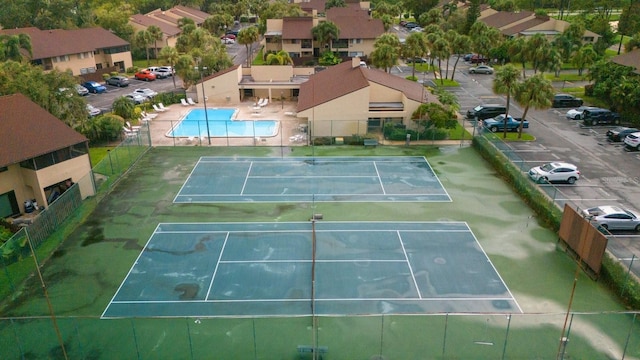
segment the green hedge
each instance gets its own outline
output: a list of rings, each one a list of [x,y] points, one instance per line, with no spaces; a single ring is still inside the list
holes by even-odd
[[[511,185],[521,197],[532,209],[541,223],[555,232],[559,231],[563,213],[548,196],[539,190],[537,186],[500,151],[483,136],[476,136],[473,140],[473,145],[479,152],[492,166],[505,181]],[[600,275],[600,280],[607,285],[622,302],[634,310],[640,308],[640,284],[634,277],[629,275],[627,269],[605,252]]]

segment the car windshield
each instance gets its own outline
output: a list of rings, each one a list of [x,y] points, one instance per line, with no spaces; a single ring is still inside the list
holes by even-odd
[[[548,163],[541,166],[540,165],[540,169],[546,172],[549,172],[555,169],[555,167],[550,163]]]
[[[476,106],[473,110],[477,112],[478,111],[482,110],[484,108],[480,105]]]

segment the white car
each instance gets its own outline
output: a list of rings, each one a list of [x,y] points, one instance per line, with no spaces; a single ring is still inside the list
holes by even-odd
[[[640,132],[638,132],[627,135],[624,140],[624,144],[630,148],[637,150],[640,150]]]
[[[591,109],[595,108],[594,107],[586,106],[580,106],[580,107],[573,109],[569,110],[566,114],[566,118],[572,120],[579,120],[583,119],[582,115],[583,115],[584,110]]]
[[[147,98],[139,94],[135,93],[133,93],[125,95],[125,97],[133,101],[136,105],[144,103],[147,99]]]
[[[605,229],[612,230],[631,230],[640,231],[640,216],[634,212],[619,206],[599,206],[583,210],[582,212],[586,219],[596,226],[599,226]]]
[[[222,43],[225,44],[235,44],[235,40],[227,37],[223,37],[221,40]]]
[[[163,72],[168,73],[169,76],[174,76],[172,75],[176,72],[175,71],[172,66],[160,66],[157,70]]]
[[[151,89],[147,88],[139,88],[135,90],[134,89],[133,94],[137,94],[142,96],[148,99],[152,99],[154,97],[158,94],[157,92]]]
[[[565,182],[573,185],[580,177],[580,173],[577,167],[573,164],[562,162],[552,162],[539,166],[535,167],[529,170],[528,175],[529,173],[530,178],[539,183]]]
[[[87,103],[86,109],[87,107],[87,111],[90,116],[96,116],[102,114],[102,110],[93,106],[94,105],[88,104]]]

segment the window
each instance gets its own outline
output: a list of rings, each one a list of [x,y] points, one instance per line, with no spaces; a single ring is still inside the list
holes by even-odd
[[[361,39],[350,39],[350,44],[360,44],[364,41]]]
[[[39,170],[65,161],[85,154],[88,152],[87,145],[84,143],[80,143],[61,149],[39,156],[35,158],[23,161],[20,163],[20,167],[35,170]]]

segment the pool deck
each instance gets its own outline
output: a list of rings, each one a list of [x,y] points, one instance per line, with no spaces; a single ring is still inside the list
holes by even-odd
[[[211,146],[299,146],[307,144],[307,137],[305,132],[300,129],[307,123],[295,117],[297,103],[292,101],[274,102],[255,110],[254,101],[245,101],[241,103],[216,103],[208,101],[206,105],[208,109],[215,108],[235,108],[239,110],[235,119],[240,120],[272,120],[279,121],[279,128],[275,136],[269,137],[211,137]],[[166,112],[150,112],[158,115],[149,122],[152,146],[209,146],[209,142],[206,137],[202,138],[192,137],[182,137],[176,138],[166,136],[167,132],[192,109],[199,108],[201,109],[205,107],[199,103],[194,106],[185,106],[181,104],[171,104]]]

